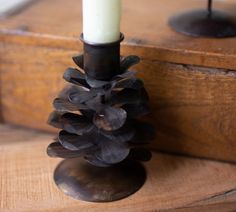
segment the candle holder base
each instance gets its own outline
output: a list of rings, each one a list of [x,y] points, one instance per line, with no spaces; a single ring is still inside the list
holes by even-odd
[[[130,160],[126,160],[118,164],[111,167],[102,168],[100,167],[96,167],[86,162],[81,159],[75,158],[77,159],[68,159],[61,162],[56,169],[54,173],[54,180],[56,184],[65,194],[77,199],[90,202],[109,202],[119,200],[128,196],[134,193],[140,189],[144,183],[146,179],[146,173],[144,168],[139,162]]]
[[[170,18],[169,23],[170,26],[176,31],[189,36],[200,37],[222,38],[231,37],[235,37],[236,35],[236,18],[231,16],[228,14],[222,11],[214,10],[210,14],[207,10],[201,9],[203,10],[196,10],[183,13]]]

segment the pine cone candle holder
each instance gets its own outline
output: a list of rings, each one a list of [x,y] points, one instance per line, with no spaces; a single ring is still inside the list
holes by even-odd
[[[85,55],[80,55],[72,58],[78,68],[68,68],[64,74],[64,79],[71,84],[62,90],[53,103],[55,110],[49,117],[48,123],[57,128],[62,129],[54,142],[48,146],[47,152],[49,156],[70,159],[64,162],[65,167],[72,169],[71,164],[77,161],[79,157],[83,157],[90,164],[90,169],[97,170],[98,174],[94,177],[98,176],[101,172],[106,172],[117,173],[117,166],[120,173],[123,173],[130,169],[136,170],[138,175],[142,172],[141,177],[134,176],[136,184],[121,196],[117,195],[116,189],[106,188],[113,194],[108,196],[101,195],[94,199],[94,195],[87,195],[92,192],[89,190],[85,196],[76,196],[74,191],[68,194],[76,198],[91,201],[110,201],[122,198],[134,192],[143,184],[145,177],[144,170],[137,162],[133,163],[129,162],[134,160],[143,161],[147,161],[151,159],[151,155],[150,151],[142,147],[152,138],[153,132],[152,127],[148,124],[139,120],[139,117],[148,113],[148,95],[145,89],[142,81],[135,76],[135,72],[128,69],[139,62],[141,60],[136,56],[131,56],[120,59],[119,70],[108,79],[105,77],[101,80],[89,75],[84,69],[85,65]],[[56,182],[59,187],[64,181],[68,181],[68,175],[66,175],[58,167],[58,174],[54,176]],[[79,185],[72,185],[69,183],[72,190]],[[128,185],[124,185],[122,189],[127,189]],[[92,177],[86,174],[87,179]],[[132,184],[132,180],[126,183]],[[133,167],[134,163],[138,168]],[[92,179],[96,185],[96,180]],[[108,170],[101,169],[106,167]],[[108,176],[102,176],[103,179]],[[79,186],[81,190],[81,181]]]

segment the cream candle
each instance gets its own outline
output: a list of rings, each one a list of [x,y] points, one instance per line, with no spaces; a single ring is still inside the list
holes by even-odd
[[[83,30],[84,40],[90,42],[99,44],[104,43],[110,43],[119,40],[120,34],[120,30],[121,8],[121,0],[83,0]]]

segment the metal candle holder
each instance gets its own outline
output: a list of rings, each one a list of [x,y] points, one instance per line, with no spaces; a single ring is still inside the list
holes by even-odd
[[[124,38],[122,33],[119,41],[107,44],[97,44],[86,42],[81,34],[81,39],[84,45],[84,54],[73,57],[74,62],[78,65],[79,69],[70,68],[65,71],[64,79],[72,84],[63,89],[53,103],[55,110],[50,116],[48,120],[49,124],[57,128],[62,129],[53,143],[48,146],[47,150],[48,156],[66,158],[58,166],[54,173],[54,180],[57,186],[66,194],[74,198],[86,201],[95,202],[106,202],[118,200],[126,197],[132,194],[142,187],[146,178],[146,173],[144,168],[139,161],[147,161],[151,159],[151,152],[141,146],[145,145],[153,136],[153,127],[137,118],[148,113],[148,96],[142,81],[135,77],[135,71],[128,70],[131,66],[139,62],[138,56],[120,57],[120,43]]]
[[[207,9],[202,9],[190,11],[180,14],[176,15],[169,20],[169,24],[172,28],[178,32],[182,33],[189,36],[200,37],[222,38],[229,37],[236,37],[236,16],[234,17],[230,16],[230,15],[223,11],[215,10],[212,9],[212,4],[213,4],[212,0],[208,0]]]

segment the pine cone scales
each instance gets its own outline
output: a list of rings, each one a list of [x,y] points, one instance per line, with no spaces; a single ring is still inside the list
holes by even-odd
[[[64,74],[64,79],[72,84],[63,89],[53,103],[55,110],[50,116],[48,122],[51,125],[62,130],[59,134],[55,142],[49,145],[47,151],[48,155],[52,157],[70,158],[83,156],[87,161],[96,166],[105,167],[116,164],[128,158],[145,161],[151,159],[151,152],[142,148],[133,147],[144,144],[153,136],[153,130],[150,125],[137,120],[136,118],[148,113],[148,105],[147,107],[148,96],[142,81],[136,78],[134,71],[128,71],[129,68],[139,62],[139,58],[135,56],[131,56],[121,59],[121,64],[120,73],[112,78],[110,81],[102,81],[90,78],[83,71],[83,55],[72,58],[80,69],[68,68]]]

